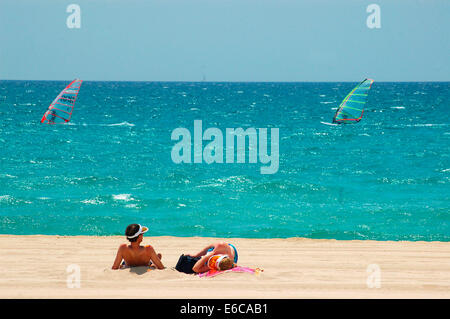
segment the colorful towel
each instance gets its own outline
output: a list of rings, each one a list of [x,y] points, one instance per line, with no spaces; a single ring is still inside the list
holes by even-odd
[[[223,271],[214,270],[210,270],[207,272],[201,273],[197,275],[200,277],[213,277],[224,273],[231,272],[240,272],[253,274],[258,275],[264,270],[259,268],[254,269],[246,267],[244,267],[238,266],[231,269]]]

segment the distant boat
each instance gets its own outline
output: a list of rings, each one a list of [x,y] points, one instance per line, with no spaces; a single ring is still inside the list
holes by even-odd
[[[364,111],[364,107],[367,99],[368,93],[374,81],[375,80],[370,79],[366,79],[361,82],[347,95],[338,108],[333,118],[332,123],[327,123],[321,122],[324,124],[332,124],[336,125],[345,123],[346,124],[359,122],[362,119]]]
[[[63,89],[50,105],[47,110],[44,114],[41,120],[41,123],[52,124],[62,124],[66,123],[70,121],[75,103],[83,80],[75,79],[67,86]]]

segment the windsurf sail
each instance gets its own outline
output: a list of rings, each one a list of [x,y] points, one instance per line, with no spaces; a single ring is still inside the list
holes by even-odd
[[[345,98],[340,105],[333,118],[333,123],[355,123],[359,122],[362,118],[364,111],[364,107],[367,99],[368,93],[374,81],[375,80],[369,79],[365,79],[356,86]]]
[[[44,114],[41,120],[41,123],[52,124],[62,124],[66,123],[70,121],[75,103],[83,80],[75,79],[67,86],[63,89],[50,105],[47,110]]]

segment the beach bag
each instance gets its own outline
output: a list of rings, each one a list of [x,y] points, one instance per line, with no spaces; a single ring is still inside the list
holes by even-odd
[[[193,267],[196,263],[202,257],[196,257],[196,258],[182,254],[179,258],[179,259],[175,267],[176,270],[187,274],[191,274],[195,273],[192,269]]]

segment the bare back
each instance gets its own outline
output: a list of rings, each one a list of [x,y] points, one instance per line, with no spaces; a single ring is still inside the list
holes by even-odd
[[[128,245],[122,252],[122,257],[124,260],[127,266],[148,266],[151,262],[151,256],[149,251],[147,248],[148,246],[144,247],[140,246],[136,248],[131,246],[132,245]]]
[[[159,269],[165,269],[161,261],[161,254],[157,254],[151,245],[145,246],[145,247],[138,245],[128,245],[124,244],[119,247],[112,269],[119,269],[122,259],[124,260],[126,265],[131,267],[142,266],[149,266],[153,262],[155,266]]]

